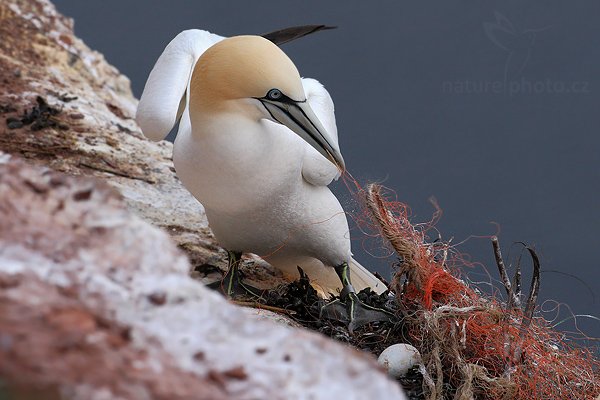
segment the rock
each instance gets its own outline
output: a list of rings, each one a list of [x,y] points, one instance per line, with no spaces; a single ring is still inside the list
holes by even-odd
[[[256,308],[245,307],[241,309],[248,317],[263,321],[271,321],[275,323],[297,328],[301,328],[301,325],[292,319],[285,316],[281,314],[264,309]]]
[[[208,264],[223,268],[225,254],[212,237],[201,205],[181,186],[173,171],[170,144],[145,141],[133,119],[137,101],[132,95],[126,78],[72,34],[72,21],[59,14],[48,0],[5,0],[0,3],[0,219],[0,377],[3,387],[0,392],[33,398],[146,399],[215,399],[372,398],[403,399],[400,388],[377,370],[373,359],[309,332],[255,319],[189,277],[189,271]],[[265,287],[283,282],[265,262],[249,257],[243,268]]]
[[[327,399],[404,398],[400,388],[377,369],[376,363],[368,357],[314,333],[248,317],[247,313],[188,276],[189,265],[185,257],[171,242],[165,233],[130,213],[117,191],[96,179],[69,176],[44,168],[31,166],[15,158],[0,154],[0,377],[17,387],[56,388],[67,398],[140,399]]]
[[[53,5],[47,0],[24,1],[7,0],[0,2],[0,106],[0,150],[68,174],[93,176],[101,178],[119,191],[126,200],[129,209],[145,220],[166,230],[180,248],[184,250],[190,259],[192,268],[209,263],[225,270],[226,254],[217,244],[209,229],[203,208],[185,189],[176,177],[171,159],[172,145],[167,142],[154,143],[145,139],[134,120],[137,101],[131,93],[129,80],[106,62],[102,55],[90,49],[73,34],[73,21],[57,13]],[[281,274],[262,261],[248,259],[243,266],[253,285],[265,288],[282,283]]]
[[[388,373],[389,376],[396,379],[406,375],[409,370],[422,362],[420,354],[416,348],[408,344],[395,344],[385,349],[380,355],[377,361]]]

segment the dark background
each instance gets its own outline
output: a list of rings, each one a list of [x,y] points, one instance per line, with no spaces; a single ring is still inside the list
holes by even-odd
[[[324,83],[335,101],[341,148],[350,171],[360,182],[378,181],[393,189],[400,200],[412,206],[414,223],[428,221],[434,210],[427,198],[434,195],[445,214],[437,227],[444,239],[452,238],[458,249],[483,266],[464,269],[473,281],[489,282],[497,274],[488,237],[498,231],[506,258],[514,259],[521,252],[515,241],[527,242],[539,251],[543,267],[540,302],[556,324],[572,313],[599,315],[600,185],[600,3],[593,1],[565,2],[555,1],[413,2],[385,1],[303,2],[267,1],[107,1],[55,0],[59,11],[75,19],[75,33],[131,79],[134,93],[139,97],[150,69],[167,43],[180,31],[191,28],[205,29],[222,35],[258,34],[293,25],[322,23],[339,26],[337,30],[320,33],[283,46],[304,76],[313,77]],[[387,274],[392,258],[373,258],[364,251],[376,247],[357,230],[353,230],[354,250],[360,263]],[[590,336],[600,336],[600,321],[579,316],[577,326]],[[348,211],[356,211],[343,183],[334,188]],[[576,330],[573,318],[559,324],[559,329]],[[560,316],[550,310],[562,303]]]

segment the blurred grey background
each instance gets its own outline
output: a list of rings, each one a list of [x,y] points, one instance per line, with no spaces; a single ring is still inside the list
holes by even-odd
[[[541,301],[547,316],[563,330],[574,331],[578,327],[591,336],[600,336],[600,321],[583,317],[560,322],[574,313],[599,315],[600,295],[600,108],[600,3],[594,0],[574,2],[548,1],[425,2],[365,1],[324,2],[320,1],[164,1],[156,0],[83,2],[79,0],[54,0],[60,12],[75,19],[75,33],[131,79],[134,93],[139,97],[149,71],[167,43],[183,29],[202,28],[223,35],[258,34],[293,25],[323,23],[340,27],[336,30],[319,33],[283,46],[304,76],[317,78],[328,88],[335,102],[341,146],[348,168],[359,182],[378,181],[395,191],[399,199],[412,207],[412,222],[428,222],[434,209],[427,199],[434,195],[444,213],[437,227],[443,239],[453,238],[459,252],[468,254],[476,265],[463,271],[474,281],[489,282],[497,277],[489,236],[498,232],[506,259],[514,261],[522,249],[513,242],[522,241],[536,247],[542,262]],[[358,261],[387,276],[393,260],[357,229],[353,230],[353,248]],[[349,212],[357,211],[345,185],[338,183],[334,189]],[[524,269],[532,268],[525,256]],[[554,309],[560,303],[560,314]]]

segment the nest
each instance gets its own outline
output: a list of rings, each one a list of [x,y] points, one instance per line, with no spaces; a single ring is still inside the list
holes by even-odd
[[[527,298],[522,295],[521,273],[519,265],[512,281],[508,276],[497,237],[492,237],[492,247],[507,300],[484,294],[473,285],[458,277],[464,262],[448,243],[428,240],[427,231],[433,227],[441,214],[438,209],[430,223],[415,225],[409,221],[409,208],[403,203],[387,199],[379,185],[369,185],[365,191],[357,186],[360,198],[364,199],[367,218],[357,222],[364,228],[367,223],[398,256],[397,268],[386,293],[379,295],[365,288],[358,296],[364,303],[394,313],[398,321],[370,323],[351,333],[344,322],[320,318],[320,310],[325,303],[339,298],[321,299],[311,285],[308,277],[300,270],[300,279],[263,293],[262,303],[265,308],[284,313],[299,324],[377,356],[389,345],[408,342],[419,350],[423,364],[399,380],[410,399],[454,399],[458,400],[485,399],[586,399],[597,400],[600,395],[600,363],[590,349],[580,346],[563,333],[556,330],[535,310],[539,288],[540,261],[534,249],[522,244],[532,260],[533,274]]]
[[[390,288],[396,295],[398,310],[408,342],[420,350],[422,358],[423,391],[427,399],[596,399],[600,394],[600,363],[589,349],[579,347],[560,332],[554,330],[543,317],[535,314],[539,283],[540,262],[534,249],[524,245],[532,260],[534,270],[527,301],[521,305],[521,274],[518,268],[513,281],[508,278],[497,237],[491,238],[497,265],[508,300],[504,302],[494,297],[484,295],[451,272],[457,267],[448,244],[427,242],[426,232],[430,225],[413,226],[408,219],[408,207],[400,202],[387,200],[382,193],[382,187],[371,184],[363,193],[373,224],[397,254],[400,262]]]

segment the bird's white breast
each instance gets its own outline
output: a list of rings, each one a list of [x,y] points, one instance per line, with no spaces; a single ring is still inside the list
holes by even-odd
[[[297,145],[297,139],[280,127],[268,121],[255,122],[233,113],[213,117],[195,126],[193,134],[189,123],[182,125],[176,139],[174,149],[174,162],[178,175],[184,184],[206,208],[225,213],[247,212],[262,207],[274,198],[289,193],[300,181],[301,160],[306,148]]]
[[[346,217],[338,200],[326,186],[315,186],[308,183],[302,178],[302,164],[307,144],[287,128],[268,121],[253,122],[235,114],[224,114],[195,124],[193,133],[188,114],[184,115],[174,147],[174,161],[178,176],[189,191],[204,205],[210,225],[219,242],[225,247],[234,250],[252,252],[266,257],[276,251],[284,260],[286,255],[312,256],[332,265],[346,261],[350,255],[350,245]]]

